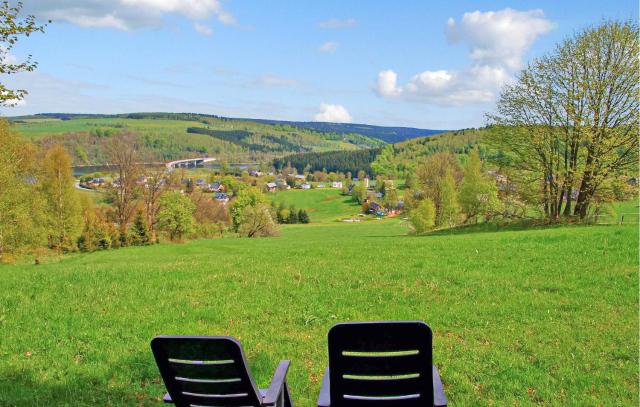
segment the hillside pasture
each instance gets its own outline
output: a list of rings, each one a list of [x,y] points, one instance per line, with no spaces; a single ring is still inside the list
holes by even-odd
[[[182,245],[163,245],[68,256],[48,264],[0,266],[0,405],[123,406],[160,405],[165,390],[148,346],[152,337],[159,334],[232,335],[241,340],[259,385],[266,386],[279,359],[292,359],[289,381],[296,406],[313,407],[327,360],[326,333],[336,321],[412,319],[425,320],[434,330],[434,362],[438,364],[451,405],[469,406],[514,405],[600,405],[633,406],[638,404],[638,226],[589,226],[415,237],[406,236],[406,227],[396,219],[349,224],[332,222],[324,224],[286,226],[279,238],[201,240]],[[326,209],[326,217],[341,211]],[[291,199],[297,191],[282,195]],[[303,207],[303,198],[294,202]]]
[[[324,223],[343,219],[344,218],[356,216],[361,210],[361,206],[354,202],[351,197],[342,195],[340,189],[326,188],[321,189],[303,190],[294,189],[276,192],[271,196],[273,201],[277,204],[283,203],[288,207],[293,204],[298,210],[303,209],[307,211],[310,217],[311,223]],[[325,185],[330,185],[330,183],[325,183]]]

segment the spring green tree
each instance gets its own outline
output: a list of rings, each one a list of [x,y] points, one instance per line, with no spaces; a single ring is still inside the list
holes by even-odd
[[[183,236],[191,232],[195,226],[194,214],[196,207],[189,197],[184,195],[177,191],[172,191],[164,194],[160,199],[160,210],[158,216],[158,224],[160,229],[168,233],[170,240],[175,241],[181,240]]]
[[[438,215],[437,222],[438,226],[454,227],[457,224],[460,211],[460,207],[458,200],[455,180],[451,171],[447,171],[444,175],[440,182],[439,204],[440,212]]]
[[[478,150],[474,149],[470,154],[469,159],[464,168],[464,172],[459,191],[459,199],[462,210],[466,216],[467,221],[472,220],[477,222],[479,214],[488,218],[499,209],[500,203],[497,193],[497,189],[495,181],[486,176],[482,170],[482,164]]]
[[[72,171],[72,158],[60,143],[48,148],[42,161],[39,179],[39,184],[44,202],[45,225],[47,232],[48,246],[59,251],[68,251],[74,248],[76,240],[82,229],[81,209]]]
[[[6,120],[2,119],[0,123],[0,261],[10,261],[14,252],[33,245],[38,244],[42,241],[43,233],[41,226],[42,201],[35,183],[36,166],[35,161],[35,147],[23,141]]]
[[[634,22],[606,21],[597,26],[589,27],[560,43],[554,51],[533,61],[518,76],[514,82],[504,87],[497,105],[496,114],[490,116],[493,127],[485,140],[490,146],[503,151],[508,158],[504,163],[517,171],[520,185],[538,185],[538,203],[547,219],[556,220],[561,216],[585,218],[601,187],[614,178],[629,172],[638,174],[638,122],[640,98],[639,35],[638,25]]]
[[[31,55],[21,62],[15,61],[10,52],[22,37],[27,37],[36,32],[44,32],[45,25],[39,25],[34,15],[21,16],[23,6],[22,2],[16,2],[2,1],[0,4],[0,74],[8,75],[23,72],[30,72],[36,69],[38,63],[33,60]],[[0,105],[9,106],[14,106],[23,99],[28,92],[23,89],[11,89],[0,82]]]
[[[263,193],[257,188],[251,187],[239,190],[238,192],[231,202],[229,207],[229,211],[234,231],[238,232],[244,220],[245,211],[243,210],[248,206],[255,206],[266,203],[267,199]]]
[[[426,198],[418,203],[416,207],[409,212],[409,221],[416,234],[421,234],[433,229],[436,219],[436,211],[434,203],[430,198]]]

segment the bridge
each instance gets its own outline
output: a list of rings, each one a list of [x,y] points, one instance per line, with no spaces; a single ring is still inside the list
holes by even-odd
[[[210,157],[200,157],[198,158],[194,158],[178,160],[169,162],[165,164],[168,170],[170,171],[176,168],[194,168],[205,163],[216,161],[216,158]]]

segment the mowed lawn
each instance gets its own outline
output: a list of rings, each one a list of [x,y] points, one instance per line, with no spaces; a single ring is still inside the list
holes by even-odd
[[[555,405],[560,406],[638,406],[638,226],[597,226],[409,237],[402,223],[394,219],[353,224],[334,223],[289,226],[279,238],[201,240],[182,245],[166,245],[70,256],[49,265],[0,266],[0,405],[81,406],[159,405],[164,390],[148,344],[158,334],[233,335],[242,341],[258,384],[266,386],[279,359],[292,359],[289,380],[295,405],[313,407],[327,361],[326,332],[338,321],[401,319],[424,319],[434,331],[434,361],[439,367],[451,406]]]

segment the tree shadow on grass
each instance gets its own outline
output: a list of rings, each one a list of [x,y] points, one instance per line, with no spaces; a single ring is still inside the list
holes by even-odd
[[[509,222],[491,222],[456,226],[456,227],[432,231],[421,235],[416,235],[409,232],[405,234],[375,235],[364,236],[368,238],[376,238],[403,237],[407,238],[416,237],[426,238],[427,237],[457,235],[508,232],[539,230],[545,230],[563,228],[578,228],[587,226],[610,227],[616,225],[584,223],[550,223],[543,220],[531,219]]]
[[[78,374],[74,372],[43,375],[45,379],[36,377],[35,372],[41,368],[30,370],[14,370],[4,369],[0,370],[0,406],[134,406],[161,405],[165,390],[149,349],[149,355],[137,355],[110,366],[106,374],[103,370],[98,374],[92,374],[88,366],[86,373]]]

